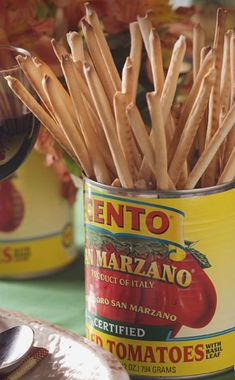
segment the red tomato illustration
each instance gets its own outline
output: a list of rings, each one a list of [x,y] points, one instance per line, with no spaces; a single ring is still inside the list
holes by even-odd
[[[189,271],[192,277],[191,282],[189,286],[185,288],[177,287],[177,297],[179,305],[179,311],[180,313],[179,318],[181,323],[186,326],[194,328],[201,328],[207,325],[211,320],[214,315],[216,309],[217,301],[216,291],[212,282],[204,270],[200,267],[198,263],[188,251],[186,257],[183,261],[174,264],[179,268],[183,268]]]
[[[178,304],[177,293],[175,289],[176,285],[169,282],[152,279],[153,288],[145,289],[142,290],[141,299],[141,305],[143,305],[143,313],[138,313],[137,319],[137,323],[143,325],[163,326],[168,327],[171,331],[171,335],[175,336],[180,329],[182,325],[178,318],[179,310],[178,311],[179,305]],[[152,261],[158,262],[159,268],[164,264],[168,264],[171,265],[171,261],[169,260],[167,255],[162,255],[161,258],[157,258],[153,255],[149,255],[146,259],[145,268],[147,269]]]
[[[140,304],[141,291],[130,291],[130,284],[133,279],[137,279],[137,276],[131,274],[103,268],[99,268],[95,274],[94,270],[87,265],[85,271],[88,297],[94,294],[95,298],[93,306],[93,313],[108,319],[130,323],[134,323],[136,319],[136,314],[132,311],[129,308],[130,303]],[[102,248],[107,254],[107,261],[109,261],[112,254],[116,254],[117,258],[121,253],[116,250],[113,244],[109,243]],[[91,308],[89,305],[87,309]]]
[[[207,325],[213,317],[216,309],[217,301],[216,291],[212,282],[204,270],[200,266],[197,261],[190,252],[186,251],[186,257],[181,261],[176,261],[170,260],[167,256],[161,260],[161,265],[167,263],[175,267],[177,271],[183,270],[188,272],[191,277],[190,284],[186,287],[181,286],[175,282],[171,283],[163,281],[155,281],[154,285],[154,289],[144,289],[142,295],[141,304],[148,308],[158,311],[159,309],[158,317],[143,314],[139,314],[137,321],[141,324],[160,325],[169,325],[173,330],[173,335],[175,335],[183,325],[193,328],[201,328]],[[174,315],[176,318],[174,323]]]
[[[185,253],[180,261],[159,246],[156,251],[146,252],[142,244],[135,253],[116,248],[116,244],[108,243],[102,245],[102,249],[105,253],[104,265],[100,265],[96,268],[92,266],[86,266],[87,286],[87,295],[93,294],[95,300],[91,312],[107,319],[136,324],[140,326],[158,326],[170,331],[171,336],[175,336],[183,325],[192,328],[201,328],[207,325],[213,317],[216,309],[217,301],[216,291],[212,282],[203,268],[211,266],[203,254],[186,244]],[[120,258],[127,258],[129,271],[120,270]],[[139,260],[143,262],[141,269],[137,273],[135,269]],[[118,261],[110,265],[111,257]],[[149,268],[155,268],[155,275],[154,270]]]
[[[0,182],[0,231],[5,232],[10,232],[15,230],[21,223],[23,219],[24,213],[24,202],[22,197],[18,190],[15,187],[10,178]]]

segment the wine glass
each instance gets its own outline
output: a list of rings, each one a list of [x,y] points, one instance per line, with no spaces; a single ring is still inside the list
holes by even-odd
[[[37,120],[34,116],[17,97],[8,86],[5,76],[10,75],[20,80],[29,91],[30,89],[29,84],[21,69],[18,65],[16,59],[16,55],[30,56],[30,53],[24,49],[11,46],[0,45],[0,181],[12,174],[23,162],[31,150],[36,140],[39,129],[39,124]]]

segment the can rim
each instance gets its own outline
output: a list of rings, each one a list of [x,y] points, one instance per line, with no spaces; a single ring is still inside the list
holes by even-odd
[[[145,190],[122,188],[116,187],[103,184],[90,179],[91,178],[84,177],[84,182],[110,193],[115,194],[119,194],[131,196],[141,197],[156,198],[154,199],[163,198],[178,198],[185,197],[185,198],[189,197],[209,195],[213,194],[227,191],[235,188],[235,181],[223,184],[210,187],[201,188],[186,190],[171,190],[167,191],[159,190]]]

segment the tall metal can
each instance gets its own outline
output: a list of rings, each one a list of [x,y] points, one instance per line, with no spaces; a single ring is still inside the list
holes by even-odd
[[[0,182],[0,278],[6,278],[23,279],[44,276],[62,269],[71,263],[77,256],[76,246],[74,240],[74,221],[73,208],[61,194],[61,185],[59,177],[53,168],[44,166],[44,156],[34,151],[25,162],[12,177]]]
[[[233,349],[235,341],[235,308],[232,296],[235,290],[234,252],[235,240],[235,183],[217,187],[190,191],[165,192],[127,190],[101,185],[86,179],[84,187],[85,227],[86,322],[87,337],[114,354],[121,361],[133,379],[173,379],[208,376],[231,370],[235,363]]]

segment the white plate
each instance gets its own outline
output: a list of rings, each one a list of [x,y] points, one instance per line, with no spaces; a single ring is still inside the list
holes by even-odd
[[[107,352],[85,338],[69,331],[43,321],[37,320],[20,313],[15,313],[0,309],[0,332],[10,327],[21,324],[27,324],[32,327],[35,333],[35,346],[43,347],[49,350],[49,355],[38,364],[28,375],[24,376],[23,380],[48,380],[46,379],[67,380],[128,380],[129,377],[117,359]]]

